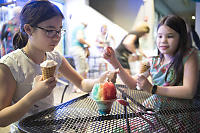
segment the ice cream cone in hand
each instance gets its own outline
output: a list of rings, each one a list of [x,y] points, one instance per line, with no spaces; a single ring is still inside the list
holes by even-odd
[[[43,80],[47,79],[54,76],[54,74],[56,69],[57,63],[55,61],[51,60],[47,60],[42,63],[40,65],[42,72]]]
[[[143,76],[147,77],[149,72],[148,71],[149,67],[150,69],[150,64],[149,66],[148,62],[141,62],[140,64],[139,75],[143,75]],[[141,89],[138,85],[136,86],[137,90],[141,90]]]
[[[147,72],[147,71],[150,67],[148,63],[149,62],[141,62],[140,65],[140,69],[139,73],[142,74],[144,74],[145,78],[146,76],[145,72]]]

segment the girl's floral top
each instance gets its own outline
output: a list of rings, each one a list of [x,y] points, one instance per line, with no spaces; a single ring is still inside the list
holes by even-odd
[[[152,77],[152,83],[159,86],[173,86],[175,84],[176,78],[175,72],[173,68],[174,67],[170,67],[170,69],[168,73],[168,75],[167,75],[167,71],[170,65],[170,62],[169,64],[161,65],[160,62],[161,61],[159,57],[157,56],[155,57],[153,57],[151,61],[152,63],[151,67],[150,68],[150,73]],[[196,49],[193,48],[189,49],[187,53],[183,58],[183,66],[187,60],[192,53],[192,52]],[[165,80],[166,74],[167,76],[166,81]]]
[[[150,72],[152,79],[152,83],[157,85],[160,86],[173,86],[175,82],[176,78],[173,68],[170,68],[167,78],[166,82],[165,80],[165,77],[170,64],[162,65],[160,65],[160,58],[158,57],[152,57],[151,60],[152,66],[151,64]],[[181,99],[163,96],[160,96],[156,94],[154,94],[146,99],[143,103],[143,105],[147,108],[151,108],[155,110],[155,111],[164,110],[168,110],[180,108],[180,103],[187,103],[188,105],[191,104],[192,101],[187,99]],[[181,129],[184,127],[178,126],[176,125],[180,123],[180,121],[187,119],[184,117],[186,116],[182,117],[175,115],[173,115],[171,119],[169,116],[168,124],[173,123],[169,121],[171,121],[178,120],[176,124],[170,125],[174,128]],[[187,60],[195,49],[196,48],[191,48],[191,50],[190,48],[185,56],[184,55],[183,62],[183,66]],[[166,118],[167,117],[163,118],[166,119]]]

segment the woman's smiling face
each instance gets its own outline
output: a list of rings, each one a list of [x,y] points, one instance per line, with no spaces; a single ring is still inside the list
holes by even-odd
[[[159,50],[162,54],[166,54],[172,56],[174,55],[176,50],[177,50],[179,41],[179,37],[180,38],[178,33],[174,30],[168,26],[164,25],[163,25],[161,26],[160,26],[157,33],[157,37],[156,42],[157,40],[157,46]]]

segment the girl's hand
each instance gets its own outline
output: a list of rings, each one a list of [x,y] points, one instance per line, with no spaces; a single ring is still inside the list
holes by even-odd
[[[117,69],[113,71],[107,71],[102,74],[99,79],[99,82],[102,83],[106,81],[106,80],[109,81],[113,82],[114,84],[116,82],[117,74],[119,73],[119,69]]]
[[[51,77],[45,80],[43,80],[41,75],[40,75],[38,76],[37,76],[34,78],[33,85],[31,93],[32,93],[33,97],[36,101],[44,98],[48,96],[52,91],[55,87],[57,82],[55,79],[55,77]]]
[[[106,47],[105,51],[104,49],[104,54],[103,55],[104,59],[106,59],[109,63],[113,64],[112,65],[117,63],[117,60],[115,56],[115,53],[112,47]]]
[[[137,86],[138,86],[143,90],[147,92],[152,93],[151,91],[153,90],[151,90],[153,86],[148,80],[145,76],[141,75],[140,74],[137,78]]]
[[[117,70],[111,71],[108,73],[107,81],[110,81],[115,84],[116,82],[118,72],[119,74],[119,69],[115,69]]]

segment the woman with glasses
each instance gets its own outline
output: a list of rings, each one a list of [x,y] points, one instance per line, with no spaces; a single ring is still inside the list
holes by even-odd
[[[47,59],[56,61],[58,64],[56,70],[60,72],[69,80],[79,88],[83,91],[87,92],[91,91],[92,88],[95,83],[104,81],[109,75],[105,73],[98,79],[85,79],[76,72],[67,61],[66,59],[57,52],[53,51],[58,44],[60,40],[62,31],[62,21],[64,17],[58,7],[48,1],[33,1],[26,4],[23,8],[20,14],[20,31],[16,33],[14,37],[13,44],[16,50],[6,55],[0,59],[0,127],[3,127],[13,123],[11,127],[15,130],[10,132],[16,132],[17,128],[15,128],[18,120],[19,120],[26,116],[36,113],[49,107],[53,105],[53,94],[51,93],[53,89],[56,85],[56,81],[55,76],[45,80],[42,80],[41,74],[40,63]]]

